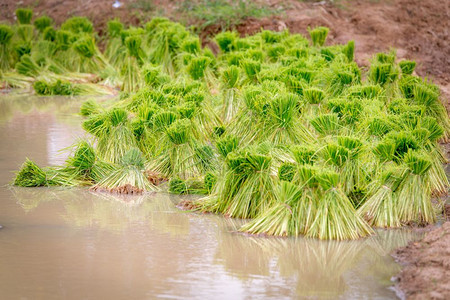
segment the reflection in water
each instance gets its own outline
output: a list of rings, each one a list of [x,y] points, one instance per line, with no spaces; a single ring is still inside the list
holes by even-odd
[[[5,226],[0,232],[0,299],[59,299],[63,298],[86,299],[132,299],[161,298],[236,299],[269,298],[274,299],[309,298],[392,298],[395,294],[388,289],[390,277],[397,272],[399,267],[389,255],[390,251],[418,237],[416,233],[405,230],[378,231],[376,235],[366,239],[347,242],[325,241],[301,238],[268,238],[243,235],[235,232],[244,222],[218,216],[179,211],[175,206],[183,197],[159,193],[136,196],[118,196],[109,194],[93,193],[86,189],[48,188],[19,188],[2,186],[11,180],[13,170],[17,169],[27,156],[43,166],[63,162],[65,157],[56,157],[51,149],[68,147],[80,133],[80,117],[76,115],[79,99],[55,98],[0,98],[0,223]]]
[[[390,286],[390,277],[399,272],[400,268],[389,255],[394,249],[404,246],[410,241],[419,238],[418,234],[410,230],[404,230],[378,230],[376,234],[366,239],[351,241],[326,241],[301,237],[295,238],[286,238],[247,236],[239,233],[227,234],[219,234],[218,238],[220,242],[215,257],[215,263],[223,264],[227,271],[238,276],[243,280],[250,280],[255,276],[269,276],[274,269],[274,263],[276,263],[276,270],[284,279],[295,278],[294,282],[289,282],[296,287],[295,295],[308,298],[315,297],[330,299],[355,295],[353,291],[349,291],[352,282],[357,281],[360,286],[364,286],[368,281],[373,283],[362,294],[376,296],[378,288]],[[242,225],[242,220],[224,219],[221,224],[233,232]],[[348,277],[356,270],[365,275],[361,277],[360,274]],[[359,281],[356,278],[366,278]]]
[[[17,202],[26,212],[30,212],[42,204],[56,201],[62,203],[65,211],[59,215],[70,225],[78,227],[94,227],[114,232],[119,232],[124,230],[135,224],[149,223],[153,228],[175,236],[185,236],[189,231],[189,216],[186,214],[179,213],[171,199],[172,195],[160,193],[155,193],[133,196],[91,192],[85,189],[73,188],[75,189],[61,188],[35,188],[9,187],[12,193]]]

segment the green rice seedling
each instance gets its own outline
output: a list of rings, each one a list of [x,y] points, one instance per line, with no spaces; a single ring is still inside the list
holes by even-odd
[[[151,163],[151,169],[156,172],[161,174],[165,177],[177,177],[184,180],[201,176],[205,167],[201,164],[209,158],[203,156],[208,153],[198,153],[192,137],[192,125],[190,121],[186,119],[182,120],[177,120],[165,128],[165,132],[157,143],[157,148],[156,152],[158,154],[154,162]]]
[[[369,77],[370,81],[374,84],[378,84],[382,86],[388,83],[395,81],[398,75],[397,71],[394,69],[392,64],[386,63],[380,64],[382,63],[375,63],[377,64],[372,64],[369,71]]]
[[[58,80],[54,82],[47,81],[43,80],[39,80],[34,82],[33,87],[36,94],[45,96],[52,95],[59,95],[68,96],[79,95],[80,91],[77,86],[75,86],[69,82]]]
[[[97,114],[100,114],[102,111],[102,109],[98,102],[93,99],[90,99],[83,102],[80,108],[80,114],[83,116],[89,116]]]
[[[16,33],[22,43],[30,45],[31,44],[33,39],[34,39],[34,27],[31,25],[27,24],[25,25],[19,25],[17,28],[17,29]]]
[[[280,33],[269,30],[261,30],[261,31],[260,35],[262,40],[267,44],[273,44],[279,42],[280,42],[281,38],[282,37]]]
[[[411,75],[413,72],[416,66],[416,62],[415,61],[411,61],[406,60],[399,62],[399,66],[401,70],[402,74],[407,75]]]
[[[83,140],[74,145],[74,150],[72,155],[66,161],[67,167],[63,170],[73,178],[77,180],[84,181],[88,184],[93,183],[92,175],[93,169],[97,160],[94,148],[86,141]]]
[[[181,47],[182,50],[188,53],[195,54],[196,54],[200,53],[201,49],[201,46],[200,41],[198,37],[189,37],[189,38],[182,42]]]
[[[390,121],[386,118],[384,118],[374,117],[374,118],[370,120],[368,125],[369,131],[370,134],[378,137],[382,137],[388,133],[393,129],[393,126]]]
[[[295,94],[287,93],[278,95],[273,100],[268,103],[265,115],[265,130],[261,133],[265,136],[261,136],[261,138],[265,139],[275,144],[285,144],[298,143],[310,140],[313,136],[311,132],[299,121],[298,122],[297,108],[299,101],[299,97]]]
[[[225,160],[228,154],[236,150],[239,144],[239,140],[235,137],[230,135],[226,135],[218,139],[216,144],[217,152],[221,155],[222,159],[224,159]]]
[[[196,160],[200,170],[201,170],[202,175],[203,174],[207,172],[216,170],[218,167],[217,159],[214,152],[212,147],[208,145],[196,145],[194,149],[195,151],[195,160]]]
[[[109,133],[109,117],[107,113],[103,113],[101,114],[97,114],[91,115],[88,119],[83,122],[82,126],[85,131],[93,135],[98,138],[99,137],[104,134]]]
[[[318,182],[316,176],[320,170],[316,167],[308,164],[304,164],[299,166],[295,175],[293,179],[293,183],[296,183],[302,189],[302,193],[301,200],[297,204],[295,208],[297,222],[295,230],[295,235],[306,234],[311,226],[314,219],[316,215],[317,203],[317,198],[321,196],[318,190]]]
[[[319,115],[313,118],[310,122],[311,124],[314,128],[319,134],[324,135],[332,134],[336,133],[339,129],[340,128],[338,115],[334,114],[325,114]]]
[[[62,30],[58,30],[55,37],[58,49],[64,51],[68,50],[72,45],[75,40],[75,36],[70,31]],[[89,43],[85,48],[87,49],[82,49],[80,46],[80,51],[82,51],[87,55],[93,56],[94,52],[93,47],[92,48],[92,43]]]
[[[359,193],[355,194],[355,191],[364,191],[368,183],[367,179],[368,175],[364,168],[360,158],[364,152],[363,143],[361,140],[353,136],[338,136],[338,145],[348,150],[348,159],[344,163],[340,171],[340,174],[343,181],[342,188],[347,195],[352,195],[351,199],[356,209],[364,200],[364,193]]]
[[[47,16],[44,15],[39,17],[34,20],[34,25],[37,30],[42,34],[46,28],[50,27],[53,23],[53,19]]]
[[[23,55],[20,59],[20,60],[16,65],[15,67],[18,73],[23,75],[32,77],[36,77],[40,74],[42,70],[41,69],[34,61],[29,55]]]
[[[403,74],[399,81],[398,82],[398,87],[401,94],[404,98],[409,99],[413,99],[414,97],[413,93],[414,89],[415,86],[421,82],[420,78],[410,75]]]
[[[17,22],[22,25],[25,24],[31,24],[32,17],[33,15],[33,11],[32,9],[22,8],[18,8],[17,10],[16,8],[15,14],[17,18]]]
[[[298,206],[297,202],[301,201],[302,191],[300,187],[289,182],[282,181],[275,191],[276,203],[275,205],[262,213],[254,219],[242,226],[238,231],[247,232],[253,234],[261,234],[277,236],[288,236],[297,235],[297,213],[294,209]]]
[[[349,41],[345,47],[343,47],[342,51],[346,57],[348,62],[352,62],[354,59],[354,55],[355,43],[352,39],[352,41]]]
[[[195,180],[182,180],[178,178],[172,178],[169,182],[169,191],[170,193],[182,195],[183,194],[206,194],[207,192],[204,185],[203,181]]]
[[[301,146],[295,145],[291,147],[291,152],[294,159],[298,164],[303,165],[307,164],[310,165],[314,164],[314,163],[317,159],[318,154],[316,149],[314,147],[310,146]]]
[[[214,39],[223,53],[231,52],[231,51],[235,50],[235,44],[238,37],[237,33],[235,32],[226,31],[218,34],[214,37]]]
[[[199,56],[201,57],[196,57],[191,60],[186,69],[191,78],[195,80],[203,79],[205,77],[208,66],[211,62],[210,58],[203,56]]]
[[[47,185],[47,176],[43,170],[39,167],[31,160],[27,159],[22,166],[20,170],[16,175],[14,181],[14,185],[18,186],[27,187],[34,187],[43,186]]]
[[[141,194],[145,192],[158,190],[156,186],[149,182],[144,173],[145,160],[140,150],[136,148],[130,148],[123,156],[120,160],[119,165],[111,172],[94,186],[93,189],[99,191],[107,191],[112,193],[125,194]]]
[[[144,83],[148,86],[157,87],[161,86],[166,83],[168,83],[171,79],[169,75],[163,73],[161,67],[147,64],[142,67],[142,74]]]
[[[14,35],[14,31],[10,27],[6,25],[0,24],[0,70],[2,71],[6,71],[10,69],[12,59],[10,54],[11,40],[12,36]]]
[[[388,53],[382,53],[384,52],[378,53],[376,54],[374,59],[375,61],[376,62],[384,64],[394,64],[396,58],[396,54],[395,50],[392,50]]]
[[[177,68],[175,61],[178,55],[179,49],[184,40],[189,36],[189,33],[182,25],[169,22],[160,22],[153,30],[154,33],[151,39],[150,46],[151,51],[149,57],[151,63],[162,65],[164,71],[173,75]]]
[[[425,114],[429,116],[434,117],[444,129],[444,137],[447,138],[450,132],[450,121],[447,112],[442,104],[439,100],[439,95],[437,90],[433,89],[433,86],[429,85],[421,84],[416,84],[413,88],[412,92],[414,101],[418,104],[425,106]]]
[[[44,40],[52,42],[56,40],[56,30],[52,27],[48,27],[43,30],[42,36]]]
[[[80,57],[81,61],[80,70],[87,73],[98,73],[100,70],[105,68],[108,64],[103,56],[98,49],[93,38],[87,35],[85,35],[77,39],[77,41],[73,44],[73,48]]]
[[[266,209],[271,206],[274,200],[274,189],[273,180],[270,173],[271,157],[254,153],[246,153],[244,161],[237,165],[231,165],[236,175],[244,176],[246,178],[235,195],[224,213],[230,217],[243,218],[253,218]]]
[[[353,88],[349,91],[350,96],[353,97],[361,98],[366,99],[375,99],[381,95],[382,91],[381,87],[378,85],[358,85],[358,86],[351,87]]]
[[[64,171],[66,170],[60,170],[56,168],[47,168],[43,169],[39,167],[33,162],[31,160],[27,159],[22,166],[20,171],[17,173],[13,184],[17,186],[28,187],[51,186],[71,186],[78,185],[81,183],[69,177],[71,176]]]
[[[218,179],[217,175],[211,172],[209,172],[205,174],[204,179],[204,185],[206,189],[208,194],[209,194],[213,191],[214,187],[216,184]]]
[[[231,120],[236,114],[239,107],[239,100],[237,96],[240,77],[240,69],[236,66],[230,66],[224,70],[222,74],[223,90],[223,99],[222,112],[221,116],[223,121],[227,123],[231,121]]]
[[[281,57],[282,57],[285,52],[286,52],[286,48],[284,46],[280,45],[272,45],[267,48],[267,55],[272,61],[276,61]]]
[[[281,164],[278,170],[278,178],[283,181],[287,181],[290,182],[293,180],[296,170],[296,166],[294,163],[286,162],[282,164]]]
[[[403,169],[396,166],[385,169],[379,178],[372,183],[372,191],[370,192],[371,196],[366,201],[358,210],[358,214],[364,218],[370,226],[385,228],[390,228],[401,227],[402,224],[400,219],[397,195],[396,191],[403,178]]]
[[[376,145],[372,150],[373,152],[382,163],[390,161],[394,159],[395,152],[396,148],[396,143],[392,140],[386,139],[388,140],[384,140]]]
[[[329,28],[323,27],[317,27],[313,29],[310,29],[309,27],[308,31],[310,35],[313,46],[319,47],[323,46],[327,37],[329,30]]]
[[[337,144],[331,143],[326,145],[323,149],[323,156],[326,162],[330,164],[339,168],[343,167],[349,158],[350,154],[348,149],[347,148]]]
[[[241,218],[250,218],[254,217],[272,205],[274,201],[274,184],[270,169],[272,157],[251,152],[241,153],[232,152],[227,155],[227,170],[224,176],[224,180],[217,182],[210,196],[201,199],[195,202],[200,208],[200,210],[216,212],[232,217]]]
[[[397,192],[398,202],[398,212],[400,217],[400,221],[405,224],[414,223],[421,225],[433,224],[436,220],[436,214],[431,201],[431,188],[430,179],[427,172],[430,170],[432,163],[428,156],[423,153],[412,151],[408,151],[404,157],[404,161],[409,170]]]
[[[332,50],[331,50],[327,47],[323,47],[325,48],[321,48],[320,51],[321,56],[327,61],[332,62],[335,58],[336,57]]]
[[[164,130],[177,120],[177,116],[178,115],[173,112],[169,111],[161,111],[153,116],[153,125],[155,130]]]
[[[114,19],[107,22],[107,29],[108,39],[106,48],[105,53],[105,55],[111,62],[114,55],[115,57],[121,46],[121,34],[124,29],[124,25],[118,19]],[[111,64],[115,65],[113,62]]]
[[[320,89],[316,88],[311,88],[307,89],[303,89],[303,97],[307,103],[314,104],[320,104],[325,98],[325,92]]]
[[[69,31],[75,34],[92,34],[93,32],[93,25],[91,21],[84,17],[72,17],[68,19],[61,25],[61,29],[64,30]]]
[[[188,194],[188,188],[185,181],[178,178],[172,178],[169,182],[169,187],[168,191],[171,193],[178,194]]]
[[[352,204],[345,194],[341,189],[339,185],[339,174],[331,171],[324,170],[317,175],[317,179],[323,191],[323,195],[318,200],[316,214],[311,226],[306,233],[306,237],[313,237],[321,239],[333,239],[337,240],[356,239],[372,234],[372,230],[368,224],[357,214]]]
[[[144,52],[141,48],[142,39],[138,36],[130,36],[125,39],[125,44],[127,51],[127,55],[126,60],[122,68],[122,74],[124,78],[122,88],[123,91],[130,92],[134,92],[138,90],[142,83],[140,68],[145,58]]]
[[[50,95],[51,93],[51,88],[49,84],[46,82],[41,80],[39,81],[34,82],[33,87],[34,91],[39,95]]]
[[[136,140],[129,126],[128,114],[124,109],[116,108],[107,112],[106,116],[101,118],[97,123],[93,122],[91,129],[98,137],[97,151],[100,158],[101,158],[107,162],[114,163],[119,163],[122,158],[131,148],[136,147]],[[95,116],[92,120],[96,121]]]
[[[416,140],[413,135],[409,132],[405,131],[402,131],[398,132],[393,132],[387,135],[385,138],[393,141],[395,145],[394,157],[393,158],[395,162],[400,162],[403,158],[404,155],[410,150],[414,150],[419,149],[419,146]]]
[[[261,63],[253,60],[251,59],[245,59],[241,61],[241,65],[244,70],[244,71],[247,76],[248,80],[253,82],[257,80],[257,76],[261,70]]]

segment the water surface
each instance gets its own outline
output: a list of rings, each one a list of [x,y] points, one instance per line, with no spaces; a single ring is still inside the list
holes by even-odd
[[[401,269],[389,255],[390,251],[418,237],[408,230],[380,231],[369,239],[347,242],[325,241],[300,238],[269,238],[251,237],[233,233],[242,223],[212,215],[200,215],[179,211],[175,206],[182,197],[160,193],[142,196],[122,197],[93,193],[85,189],[41,188],[18,188],[7,185],[27,156],[41,166],[63,164],[68,152],[59,152],[82,136],[81,119],[77,114],[81,99],[56,98],[43,98],[3,95],[0,100],[0,224],[4,226],[0,231],[0,299],[183,299],[187,298],[202,299],[385,299],[396,298],[389,279]]]

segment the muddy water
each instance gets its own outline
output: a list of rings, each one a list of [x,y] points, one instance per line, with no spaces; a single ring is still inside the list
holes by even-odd
[[[76,114],[80,103],[80,99],[13,97],[0,96],[0,223],[4,228],[0,230],[0,299],[145,299],[162,298],[233,299],[268,298],[279,299],[306,298],[379,299],[394,298],[395,294],[389,289],[391,277],[398,272],[399,267],[388,254],[393,248],[404,245],[416,236],[409,231],[382,231],[368,239],[350,242],[325,242],[300,238],[294,239],[262,238],[248,237],[233,233],[240,223],[211,215],[198,215],[179,211],[174,206],[182,198],[164,194],[157,194],[138,197],[114,197],[102,194],[94,194],[84,189],[38,188],[15,188],[7,186],[14,173],[27,156],[41,165],[53,165],[63,163],[67,154],[57,150],[69,146],[83,133],[80,127],[80,118]]]

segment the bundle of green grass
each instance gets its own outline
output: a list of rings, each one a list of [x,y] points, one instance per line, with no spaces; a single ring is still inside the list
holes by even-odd
[[[251,36],[241,37],[235,32],[223,32],[213,37],[220,51],[216,55],[207,47],[202,49],[199,37],[180,25],[163,18],[155,18],[142,27],[127,27],[115,20],[109,22],[105,53],[100,52],[90,21],[72,17],[50,35],[51,21],[39,20],[40,28],[31,41],[31,51],[15,64],[13,56],[1,67],[11,74],[20,71],[23,77],[35,79],[35,86],[44,88],[42,76],[49,82],[65,82],[55,70],[77,74],[92,72],[102,84],[113,84],[122,91],[120,96],[103,105],[89,99],[82,105],[83,127],[91,136],[91,157],[78,156],[59,168],[41,169],[27,161],[14,183],[21,186],[60,185],[88,185],[97,190],[119,193],[142,193],[165,189],[176,194],[209,194],[190,203],[188,207],[197,211],[212,212],[235,218],[251,219],[240,230],[247,233],[286,236],[304,235],[321,239],[356,239],[372,234],[372,227],[399,227],[413,224],[424,225],[436,222],[442,202],[439,197],[447,193],[449,184],[442,164],[447,162],[439,143],[450,137],[450,122],[446,111],[439,99],[439,89],[433,84],[414,75],[415,62],[409,61],[396,62],[395,52],[374,55],[368,72],[362,71],[354,61],[354,43],[326,46],[327,28],[309,29],[311,40],[299,34],[264,30]],[[0,44],[9,49],[10,40],[18,40],[16,26],[0,28]],[[35,54],[38,43],[52,50],[47,59],[40,61]],[[89,167],[79,170],[84,160]]]

